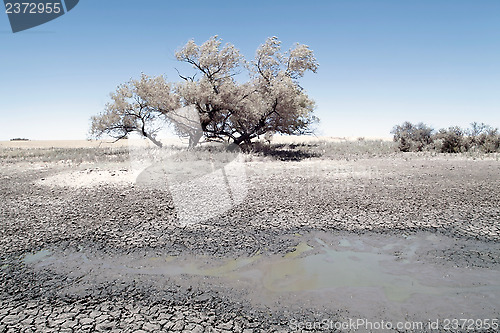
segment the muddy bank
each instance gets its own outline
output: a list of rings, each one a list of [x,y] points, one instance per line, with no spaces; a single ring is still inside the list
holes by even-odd
[[[446,317],[465,309],[477,309],[479,304],[483,306],[482,314],[492,318],[500,304],[500,284],[498,280],[500,264],[490,264],[488,268],[481,268],[466,256],[458,260],[436,256],[433,254],[458,245],[456,239],[425,232],[401,236],[385,236],[378,234],[353,235],[348,233],[321,233],[294,236],[300,243],[285,255],[265,255],[258,253],[248,257],[232,258],[221,258],[212,256],[160,255],[156,253],[134,253],[109,255],[81,247],[77,249],[45,249],[21,256],[21,262],[37,271],[49,270],[56,274],[64,274],[81,282],[101,283],[118,277],[127,282],[146,275],[149,280],[161,283],[166,279],[185,280],[197,286],[199,279],[245,290],[245,294],[254,295],[254,302],[260,300],[264,304],[272,304],[275,298],[285,299],[297,294],[315,301],[318,308],[327,301],[347,307],[348,312],[354,312],[377,299],[377,303],[385,308],[385,314],[376,312],[381,308],[370,307],[374,313],[363,313],[367,318],[374,319],[383,315],[394,321],[404,319],[397,310],[401,307],[414,314],[420,311],[430,319]],[[485,243],[472,242],[467,246],[486,249]],[[78,293],[79,285],[74,283],[71,287],[72,293]],[[500,245],[488,245],[490,251],[500,250]],[[327,292],[329,297],[318,297],[317,292]],[[287,307],[294,304],[280,304]],[[437,309],[447,312],[441,314]]]

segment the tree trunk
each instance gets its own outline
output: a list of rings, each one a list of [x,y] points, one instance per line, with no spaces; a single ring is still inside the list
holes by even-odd
[[[158,141],[152,136],[148,133],[146,131],[146,123],[144,119],[145,118],[141,118],[142,125],[141,130],[140,129],[142,135],[146,137],[156,145],[157,147],[162,148],[162,143]]]
[[[161,142],[157,140],[153,137],[147,133],[143,133],[150,141],[154,143],[157,147],[162,148],[162,146],[163,146]]]
[[[203,136],[203,131],[197,131],[194,133],[190,133],[189,138],[189,148],[193,148],[198,144],[200,140]]]
[[[249,134],[246,134],[234,139],[234,144],[238,146],[243,150],[241,151],[249,152],[252,146],[251,138]]]
[[[245,144],[250,145],[251,143],[251,135],[249,134],[244,134],[239,137],[235,139],[234,138],[234,143],[238,145],[239,145],[244,142]]]

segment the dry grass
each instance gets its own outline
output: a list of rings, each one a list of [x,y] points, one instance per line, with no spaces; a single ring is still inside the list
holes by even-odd
[[[18,148],[25,149],[41,149],[64,148],[107,148],[128,147],[128,140],[120,140],[116,142],[112,140],[35,140],[33,141],[0,141],[0,149],[5,149],[9,148],[18,149]]]
[[[389,155],[397,153],[395,142],[380,140],[361,140],[351,141],[343,140],[339,141],[327,140],[314,140],[316,141],[293,143],[274,143],[270,144],[258,143],[251,148],[250,152],[253,157],[268,157],[285,161],[298,161],[309,158],[330,159],[351,159],[377,157]]]
[[[74,163],[119,162],[142,158],[157,161],[165,158],[181,162],[215,160],[219,163],[225,163],[233,160],[238,152],[227,151],[223,145],[211,144],[204,144],[188,151],[176,143],[171,144],[161,149],[150,146],[135,146],[136,141],[121,140],[115,143],[108,141],[18,141],[0,142],[0,162],[4,164],[23,162],[58,162],[62,161]],[[339,160],[354,160],[364,158],[371,158],[397,156],[407,159],[425,157],[463,158],[474,159],[500,159],[500,153],[486,154],[479,152],[469,152],[458,154],[445,154],[433,152],[407,153],[398,152],[397,143],[387,140],[372,140],[362,139],[350,140],[343,138],[287,137],[276,137],[271,144],[261,142],[257,142],[247,150],[244,156],[245,161],[273,160],[292,161],[298,161],[306,159]]]
[[[127,160],[129,156],[127,147],[105,148],[48,148],[8,148],[0,147],[0,162],[5,163],[32,162],[53,162],[66,161],[74,163],[93,162],[109,162],[107,161],[121,162]]]

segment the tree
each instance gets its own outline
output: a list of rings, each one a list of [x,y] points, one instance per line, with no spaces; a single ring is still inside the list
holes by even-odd
[[[107,104],[104,112],[91,118],[91,123],[90,136],[98,138],[104,135],[108,135],[118,140],[127,137],[129,133],[136,132],[149,139],[156,145],[160,147],[163,145],[155,138],[162,125],[162,117],[180,107],[179,97],[172,92],[170,84],[166,82],[164,77],[160,76],[151,78],[142,73],[140,80],[132,80],[117,87],[116,92],[111,94],[112,102]]]
[[[194,104],[199,112],[202,128],[207,138],[217,140],[232,140],[235,144],[250,143],[252,139],[267,132],[275,132],[287,134],[303,134],[308,132],[311,124],[317,120],[312,114],[315,104],[298,84],[298,80],[307,71],[317,72],[318,64],[308,46],[299,44],[285,53],[280,52],[280,41],[275,37],[268,38],[266,42],[258,48],[255,59],[247,64],[237,49],[231,43],[221,47],[221,40],[216,35],[198,47],[194,41],[190,41],[176,53],[177,59],[190,64],[201,75],[200,79],[182,77],[186,81],[176,87],[185,104]],[[234,77],[243,70],[247,70],[251,80],[245,83],[238,83]]]
[[[161,77],[151,78],[144,75],[137,81],[132,80],[126,84],[119,86],[116,93],[112,94],[113,103],[108,104],[104,113],[92,118],[91,135],[97,137],[105,134],[120,138],[133,131],[137,132],[158,144],[155,134],[159,128],[153,126],[160,119],[172,123],[177,132],[190,138],[190,146],[196,145],[204,134],[206,140],[232,142],[238,145],[245,143],[249,144],[253,138],[266,133],[302,134],[311,132],[310,126],[318,119],[312,114],[315,105],[297,81],[308,71],[316,72],[319,65],[308,46],[297,44],[286,52],[281,52],[280,41],[275,37],[268,38],[257,50],[255,58],[252,62],[246,62],[238,50],[231,44],[223,45],[219,37],[215,36],[199,46],[192,40],[175,53],[177,60],[190,64],[197,73],[191,77],[179,75],[183,80],[172,86]],[[245,71],[250,79],[246,82],[238,82],[235,77]]]
[[[482,134],[486,133],[489,131],[491,131],[492,127],[484,123],[482,123],[472,122],[470,125],[470,129],[467,130],[467,133],[470,137],[475,138],[476,138]]]

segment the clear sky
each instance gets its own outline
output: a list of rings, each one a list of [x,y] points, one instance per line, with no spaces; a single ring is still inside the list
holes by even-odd
[[[253,57],[256,49],[268,36],[278,36],[286,49],[297,42],[309,45],[321,65],[317,74],[308,73],[300,83],[317,103],[316,115],[321,119],[318,135],[343,136],[388,137],[393,126],[406,120],[417,122],[422,121],[436,128],[454,125],[466,126],[473,121],[484,122],[500,128],[500,0],[378,0],[284,1],[280,0],[238,1],[82,0],[73,10],[57,19],[30,30],[12,34],[6,13],[0,12],[0,106],[1,122],[0,141],[22,136],[31,139],[86,139],[90,116],[100,112],[117,85],[143,72],[149,75],[165,74],[170,80],[178,81],[175,67],[184,73],[191,73],[190,68],[174,60],[174,51],[191,39],[201,43],[214,35],[234,44],[248,59]]]

